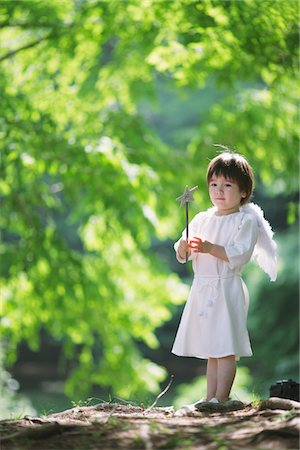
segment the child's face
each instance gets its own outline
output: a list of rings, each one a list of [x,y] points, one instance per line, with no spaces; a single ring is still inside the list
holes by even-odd
[[[213,175],[209,182],[209,192],[210,198],[212,202],[217,208],[219,213],[223,215],[238,212],[240,207],[241,199],[246,197],[246,193],[240,191],[239,185],[234,181],[226,178],[220,175],[220,176]]]

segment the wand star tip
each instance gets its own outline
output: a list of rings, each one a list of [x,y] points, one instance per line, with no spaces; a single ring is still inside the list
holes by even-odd
[[[176,198],[176,201],[180,201],[180,207],[189,202],[194,200],[193,197],[193,195],[194,191],[199,187],[197,186],[192,187],[194,188],[189,189],[188,185],[186,185],[184,191],[184,193],[180,196]]]

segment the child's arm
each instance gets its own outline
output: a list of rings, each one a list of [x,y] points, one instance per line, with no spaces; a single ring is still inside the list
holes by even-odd
[[[213,244],[207,241],[205,241],[202,243],[203,247],[202,252],[205,253],[205,252],[211,254],[211,255],[220,259],[227,262],[229,261],[224,247],[216,244]]]
[[[222,260],[227,262],[229,261],[224,247],[216,244],[212,244],[211,242],[207,241],[203,241],[199,238],[195,237],[196,238],[192,239],[189,246],[191,247],[194,252],[203,253],[207,253]]]

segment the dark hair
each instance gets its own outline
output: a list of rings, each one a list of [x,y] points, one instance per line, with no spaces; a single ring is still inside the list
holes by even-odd
[[[228,151],[226,151],[221,153],[210,161],[206,176],[208,184],[213,176],[224,176],[224,178],[229,179],[237,183],[239,187],[240,191],[245,193],[246,197],[241,199],[241,205],[242,205],[248,202],[253,192],[254,186],[254,177],[253,170],[249,163],[242,155]]]

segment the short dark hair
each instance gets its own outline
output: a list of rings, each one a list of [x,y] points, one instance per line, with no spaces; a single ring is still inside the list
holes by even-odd
[[[254,188],[254,178],[253,169],[245,158],[240,154],[228,151],[224,151],[211,160],[208,167],[206,176],[208,184],[213,176],[224,176],[224,178],[229,179],[237,183],[239,187],[240,191],[245,193],[246,197],[241,199],[241,205],[242,205],[248,202],[253,192]]]

